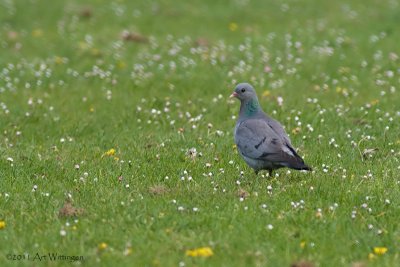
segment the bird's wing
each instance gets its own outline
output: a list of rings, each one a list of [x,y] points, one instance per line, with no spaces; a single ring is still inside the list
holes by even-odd
[[[285,166],[291,165],[290,163],[298,161],[296,152],[294,150],[285,140],[285,136],[280,136],[265,119],[249,119],[240,123],[237,127],[235,135],[235,140],[239,150],[244,156],[249,158],[268,161]]]
[[[279,122],[265,115],[265,119],[268,124],[272,129],[272,130],[276,132],[276,133],[284,142],[290,146],[291,146],[291,142],[290,139],[282,126]]]

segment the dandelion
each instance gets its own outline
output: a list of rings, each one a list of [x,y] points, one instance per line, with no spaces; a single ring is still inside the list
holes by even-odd
[[[126,67],[126,63],[124,61],[120,61],[117,63],[117,67],[120,69],[125,69]]]
[[[295,127],[297,128],[292,129],[292,133],[296,135],[301,132],[301,128],[299,127]]]
[[[126,247],[123,253],[124,256],[128,256],[132,254],[133,251],[131,247],[127,247],[127,249]]]
[[[272,94],[271,93],[269,90],[265,90],[262,95],[263,98],[268,97]]]
[[[377,256],[375,254],[371,253],[368,254],[368,259],[370,260],[374,260]]]
[[[187,250],[186,252],[186,256],[195,257],[209,257],[213,255],[213,252],[211,248],[209,247],[202,247],[195,249],[191,250]]]
[[[112,148],[110,149],[103,154],[103,158],[105,156],[114,156],[116,151],[114,150],[116,149]]]
[[[98,245],[98,249],[101,251],[105,250],[108,246],[107,243],[103,242],[102,242]]]
[[[0,230],[5,228],[6,226],[6,225],[5,221],[1,220],[0,221]]]
[[[238,27],[237,23],[231,22],[229,25],[229,30],[233,32],[237,30],[238,28]]]
[[[374,254],[379,255],[384,255],[388,250],[388,248],[384,247],[374,247],[373,250]]]
[[[55,64],[59,65],[64,63],[64,62],[63,58],[59,56],[55,56],[54,60]]]
[[[306,241],[302,241],[301,243],[300,241],[300,248],[304,249],[306,245]]]

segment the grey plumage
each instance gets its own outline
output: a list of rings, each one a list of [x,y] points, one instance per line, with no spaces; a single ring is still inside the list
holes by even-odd
[[[289,138],[280,123],[266,115],[262,110],[259,104],[255,90],[250,84],[244,83],[239,83],[236,87],[231,96],[238,98],[241,102],[239,116],[236,124],[234,136],[236,145],[239,152],[247,164],[257,173],[261,170],[268,170],[271,176],[273,170],[284,167],[300,170],[311,170],[311,168],[305,164],[303,160],[297,153],[293,147]]]

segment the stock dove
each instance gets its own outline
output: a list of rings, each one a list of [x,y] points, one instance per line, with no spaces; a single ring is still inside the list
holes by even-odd
[[[312,169],[304,163],[303,159],[299,156],[293,147],[289,138],[285,131],[279,122],[266,115],[261,108],[254,88],[249,83],[239,83],[236,87],[231,96],[239,99],[241,103],[239,115],[234,132],[234,137],[237,148],[240,154],[248,165],[253,168],[256,174],[261,170],[268,170],[271,177],[273,170],[284,167],[300,170],[306,170],[311,171]]]

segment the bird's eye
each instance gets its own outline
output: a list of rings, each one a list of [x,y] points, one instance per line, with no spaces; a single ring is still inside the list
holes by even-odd
[[[242,88],[241,91],[243,94],[245,92],[245,88]]]

